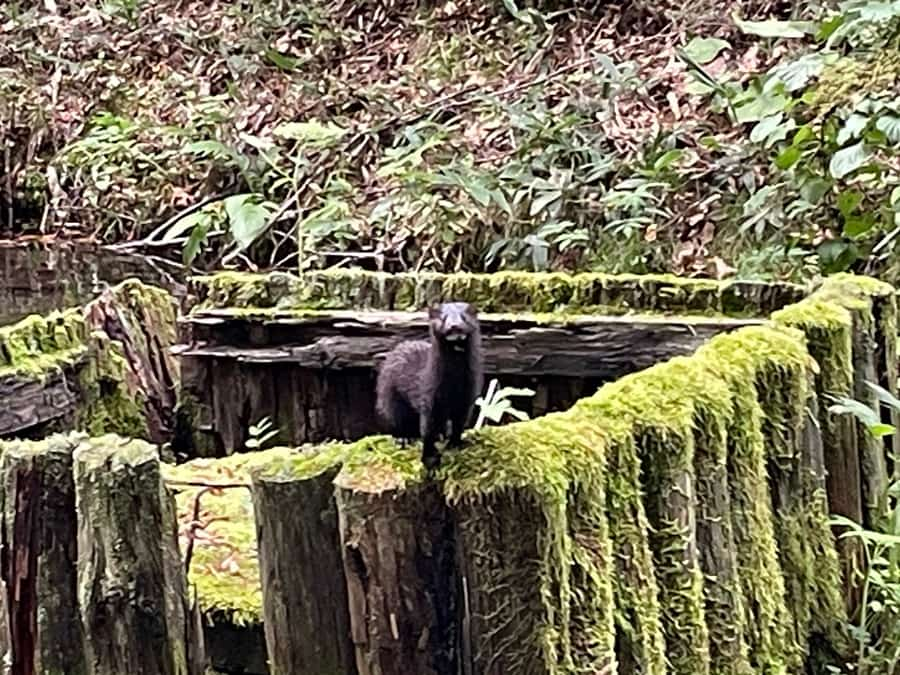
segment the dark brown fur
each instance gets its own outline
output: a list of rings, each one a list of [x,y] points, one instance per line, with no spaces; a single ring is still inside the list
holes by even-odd
[[[430,340],[402,342],[386,355],[378,375],[376,408],[381,421],[394,436],[404,440],[423,438],[423,462],[430,470],[441,462],[435,443],[438,437],[446,436],[450,447],[460,446],[462,431],[469,422],[476,398],[480,395],[483,381],[483,364],[480,329],[476,309],[467,303],[452,302],[429,310]]]

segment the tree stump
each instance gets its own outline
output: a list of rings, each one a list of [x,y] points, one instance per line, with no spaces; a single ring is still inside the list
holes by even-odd
[[[408,484],[393,469],[372,463],[352,470],[344,469],[337,479],[336,497],[352,632],[358,675],[457,675],[455,622],[457,605],[454,569],[452,520],[442,494],[433,484]]]
[[[270,667],[274,675],[355,675],[356,671],[350,634],[350,621],[347,608],[347,592],[343,573],[333,481],[338,465],[327,463],[311,472],[305,468],[305,457],[263,467],[253,474],[252,488],[263,599],[264,623]]]
[[[81,628],[78,611],[75,561],[77,534],[74,485],[72,478],[72,451],[80,437],[73,435],[55,435],[41,442],[27,441],[2,443],[2,522],[0,526],[2,545],[2,562],[0,594],[3,631],[0,638],[10,666],[8,675],[56,674],[83,675],[86,671]]]
[[[173,504],[161,478],[157,448],[144,442],[108,435],[81,443],[74,453],[75,487],[78,512],[78,594],[90,674],[96,675],[183,675],[187,672],[187,651],[185,643],[188,630],[185,606],[183,569],[178,556]]]

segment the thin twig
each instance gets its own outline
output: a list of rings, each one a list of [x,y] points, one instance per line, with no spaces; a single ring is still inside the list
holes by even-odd
[[[193,552],[196,532],[199,528],[199,517],[201,497],[208,492],[211,488],[205,488],[197,492],[194,498],[191,523],[187,533],[188,539],[185,552],[185,575],[189,574]]]
[[[230,489],[243,488],[250,489],[251,485],[248,483],[242,483],[238,482],[232,483],[215,483],[203,481],[192,480],[188,481],[174,480],[165,480],[167,485],[179,487],[197,487],[211,489]]]

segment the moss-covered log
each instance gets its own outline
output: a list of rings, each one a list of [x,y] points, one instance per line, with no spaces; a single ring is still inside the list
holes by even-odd
[[[253,473],[253,498],[263,599],[264,623],[270,668],[273,675],[290,675],[294,673],[330,673],[352,675],[356,673],[347,602],[347,589],[343,572],[333,480],[340,465],[340,454],[324,449],[317,457],[300,455],[283,457],[266,464]]]
[[[453,524],[443,497],[434,483],[422,483],[417,453],[403,453],[394,457],[372,454],[345,465],[335,482],[351,628],[358,672],[362,675],[403,675],[407,673],[426,675],[454,675],[458,672],[457,631],[457,588],[454,566]]]
[[[0,593],[2,633],[0,637],[11,675],[47,674],[84,675],[87,671],[77,600],[76,565],[77,532],[74,485],[72,475],[72,452],[79,439],[77,435],[55,435],[41,442],[23,441],[1,443],[2,460],[0,464],[2,506],[0,526],[2,561]]]
[[[737,281],[721,281],[680,278],[672,275],[626,275],[507,272],[492,274],[388,274],[355,270],[335,269],[296,276],[282,273],[264,275],[223,273],[192,279],[192,286],[205,307],[295,307],[341,309],[419,310],[440,301],[459,300],[474,303],[484,312],[529,311],[545,312],[574,311],[586,313],[622,313],[633,310],[761,316],[803,298],[806,290],[799,285]]]
[[[189,632],[183,569],[178,552],[175,516],[172,498],[162,481],[157,448],[146,443],[110,435],[81,443],[74,453],[75,486],[78,512],[78,586],[81,617],[86,639],[89,672],[95,675],[183,675],[188,672],[189,651],[185,640]]]

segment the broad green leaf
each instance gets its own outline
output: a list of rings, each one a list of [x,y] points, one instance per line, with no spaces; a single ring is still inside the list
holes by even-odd
[[[779,112],[774,115],[766,117],[759,121],[754,127],[750,135],[750,140],[755,143],[763,143],[769,136],[773,132],[777,129],[783,118],[783,113]]]
[[[859,138],[869,121],[867,116],[854,113],[847,120],[838,133],[836,141],[838,145],[843,146],[849,141]]]
[[[824,273],[829,274],[846,271],[859,257],[859,251],[857,247],[850,242],[835,239],[823,241],[817,248],[817,252],[819,257],[820,265]]]
[[[332,122],[322,123],[316,120],[311,120],[306,122],[290,122],[279,125],[272,131],[275,136],[288,140],[293,140],[314,147],[328,147],[339,141],[348,131]]]
[[[809,84],[810,80],[820,75],[826,63],[825,57],[817,53],[804,55],[799,58],[779,65],[771,70],[764,89],[770,91],[781,84],[789,92],[794,92],[803,89]]]
[[[224,199],[225,209],[229,219],[229,228],[232,236],[238,245],[240,250],[244,250],[254,243],[261,234],[265,232],[269,225],[269,218],[272,214],[270,209],[267,205],[256,202],[256,195],[250,194],[241,194]]]
[[[465,179],[464,182],[466,192],[482,206],[487,207],[491,201],[491,191],[476,179]]]
[[[884,134],[891,143],[900,143],[900,117],[892,115],[885,115],[878,118],[876,122],[876,128]]]
[[[683,48],[687,54],[701,65],[706,64],[714,60],[722,50],[730,48],[730,44],[725,40],[717,38],[708,38],[695,37]]]
[[[852,173],[866,164],[870,156],[869,152],[863,143],[861,142],[842,149],[834,154],[829,164],[829,172],[835,178],[840,179]]]
[[[759,93],[737,108],[736,113],[737,122],[742,124],[745,123],[758,121],[764,118],[784,111],[789,100],[783,95],[778,93]]]
[[[769,38],[802,38],[809,34],[814,34],[818,29],[818,25],[812,22],[768,20],[758,21],[744,21],[735,15],[734,22],[743,33]]]
[[[534,216],[539,214],[547,207],[561,198],[562,192],[558,190],[552,190],[540,193],[532,202],[530,206],[529,213],[530,216]]]
[[[843,229],[843,234],[847,237],[854,239],[858,238],[870,232],[877,222],[871,214],[865,214],[861,216],[846,216]]]
[[[844,217],[848,217],[859,205],[862,201],[864,196],[860,191],[849,189],[841,192],[838,197],[836,203],[839,211]]]
[[[832,185],[828,180],[821,178],[811,178],[802,185],[800,192],[802,198],[811,204],[817,205],[821,200],[831,189]]]
[[[775,163],[778,168],[782,170],[787,170],[794,166],[800,158],[802,154],[800,149],[792,145],[783,150],[775,159]]]

